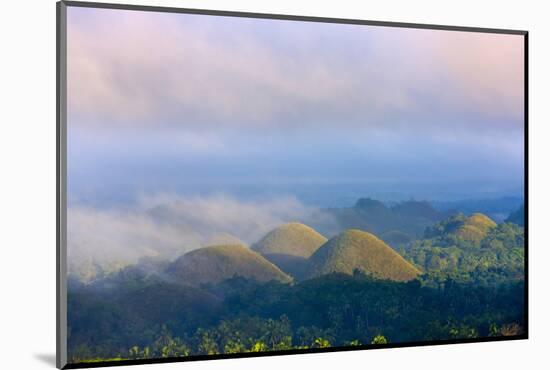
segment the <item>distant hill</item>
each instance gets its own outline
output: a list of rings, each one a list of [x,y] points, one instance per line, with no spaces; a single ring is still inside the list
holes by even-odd
[[[301,223],[288,223],[274,229],[267,234],[259,241],[252,246],[252,249],[264,255],[275,254],[280,254],[308,258],[323,244],[328,240],[325,237],[310,227]]]
[[[524,204],[522,204],[518,209],[510,213],[510,214],[506,219],[505,221],[508,222],[514,223],[520,226],[524,226],[525,222],[525,213]]]
[[[453,215],[447,219],[427,228],[425,232],[425,238],[429,238],[442,237],[442,238],[457,237],[465,241],[477,244],[488,235],[489,231],[495,228],[497,225],[494,221],[484,214],[479,213],[475,213],[468,217],[462,214]]]
[[[385,206],[381,201],[369,198],[359,198],[356,203],[355,208],[360,209],[364,211],[370,211],[382,213],[387,212],[389,211],[388,207]]]
[[[328,209],[327,212],[334,216],[342,231],[349,229],[360,229],[380,235],[392,232],[388,237],[387,241],[391,242],[392,238],[397,236],[396,232],[400,233],[397,240],[405,240],[416,239],[422,236],[425,228],[450,216],[453,212],[449,210],[441,211],[437,210],[428,201],[418,201],[412,200],[398,203],[392,206],[388,206],[377,200],[369,198],[361,198],[356,203],[354,207],[346,208],[338,208]]]
[[[465,225],[469,225],[475,227],[479,229],[483,232],[486,233],[491,229],[497,226],[497,225],[492,219],[485,215],[481,213],[475,213],[471,215],[465,220]]]
[[[449,214],[449,211],[443,212],[439,211],[433,207],[431,203],[427,201],[414,201],[412,200],[399,203],[395,205],[391,208],[392,213],[399,215],[401,217],[422,218],[434,221],[440,220],[444,216]]]
[[[81,283],[88,284],[107,277],[123,269],[128,266],[131,266],[131,263],[126,261],[100,261],[89,259],[74,259],[77,261],[69,261],[68,266],[68,277],[73,281],[78,281]]]
[[[471,214],[474,213],[482,213],[490,217],[498,222],[504,221],[509,214],[520,207],[524,202],[523,197],[508,196],[508,197],[491,198],[483,199],[470,199],[455,201],[449,201],[445,202],[441,201],[432,202],[433,206],[440,211],[446,211],[453,210],[457,213]]]
[[[356,269],[367,274],[380,278],[398,281],[410,281],[419,275],[420,271],[404,259],[383,241],[370,233],[358,230],[348,230],[327,241],[322,247],[310,257],[311,267],[310,276],[317,276],[335,272],[352,274]]]
[[[306,279],[309,266],[308,258],[323,244],[328,240],[325,237],[312,228],[301,223],[288,223],[278,227],[267,234],[259,241],[252,246],[252,249],[262,254],[268,260],[274,264],[286,273],[298,280]]]
[[[392,246],[399,246],[406,245],[415,239],[410,235],[405,233],[398,230],[390,230],[390,231],[383,233],[380,237],[382,240]]]
[[[184,284],[199,285],[206,283],[215,283],[238,276],[263,282],[274,280],[285,282],[290,282],[292,279],[278,268],[259,254],[240,244],[222,245],[200,248],[185,254],[172,263],[167,272]]]

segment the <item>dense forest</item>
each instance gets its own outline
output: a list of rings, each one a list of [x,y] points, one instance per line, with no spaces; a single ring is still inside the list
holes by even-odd
[[[393,244],[363,230],[347,230],[328,239],[305,225],[289,224],[274,230],[250,248],[230,245],[203,248],[189,253],[174,261],[143,259],[138,263],[86,283],[69,277],[68,312],[69,362],[77,362],[251,352],[426,341],[497,336],[517,336],[524,333],[524,229],[517,220],[518,210],[505,222],[498,224],[482,213],[445,215],[421,205],[422,212],[415,220],[432,219],[421,235],[409,234],[412,226],[398,227],[411,207],[389,208],[387,229],[412,235]],[[357,206],[380,207],[369,200]]]

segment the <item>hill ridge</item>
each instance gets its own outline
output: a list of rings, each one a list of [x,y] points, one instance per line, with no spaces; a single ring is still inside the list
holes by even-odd
[[[328,273],[337,272],[352,274],[356,269],[379,278],[400,281],[407,281],[416,278],[421,272],[383,241],[371,233],[356,229],[348,229],[329,240],[314,253],[310,258],[312,269],[310,275],[315,276],[323,275]]]

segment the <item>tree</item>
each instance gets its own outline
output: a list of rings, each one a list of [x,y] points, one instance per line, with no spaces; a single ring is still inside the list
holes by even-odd
[[[323,338],[316,338],[312,347],[313,348],[327,348],[331,346],[330,342],[327,339]]]
[[[386,338],[382,335],[378,334],[380,335],[377,335],[372,339],[371,344],[387,344],[388,342]]]
[[[142,351],[138,346],[134,346],[129,349],[129,358],[132,359],[142,359],[149,358],[150,356],[150,352],[149,347],[144,347]]]
[[[279,350],[290,349],[292,346],[292,332],[289,319],[286,315],[282,315],[279,320],[268,319],[266,323],[266,332],[263,337],[271,350]]]
[[[255,342],[252,346],[250,350],[252,352],[263,352],[268,350],[268,346],[260,340],[260,341]]]
[[[199,328],[196,335],[199,341],[198,348],[198,353],[203,354],[210,355],[219,353],[218,346],[216,339],[216,336],[214,330],[207,330]]]

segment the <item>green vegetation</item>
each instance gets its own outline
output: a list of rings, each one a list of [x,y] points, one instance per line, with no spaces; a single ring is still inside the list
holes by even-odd
[[[376,335],[371,342],[371,344],[387,344],[388,342],[386,338],[382,335]]]
[[[401,282],[378,280],[360,273],[354,275],[333,274],[291,285],[275,282],[261,283],[241,278],[234,278],[223,282],[224,299],[213,307],[207,304],[191,305],[177,301],[181,290],[180,286],[163,283],[139,282],[145,287],[119,288],[112,292],[96,292],[91,286],[69,296],[69,349],[71,361],[76,362],[92,358],[138,358],[263,351],[355,345],[362,343],[382,344],[386,342],[397,343],[416,341],[522,334],[523,323],[523,281],[511,282],[494,288],[461,283],[448,279],[436,288],[425,286],[419,281]],[[202,289],[216,291],[217,284]],[[165,294],[153,294],[158,290],[164,290]]]
[[[412,242],[408,248],[401,251],[406,258],[428,274],[423,279],[432,281],[440,280],[450,277],[456,280],[474,282],[481,284],[497,284],[512,280],[522,280],[524,275],[524,235],[523,228],[515,224],[509,223],[504,223],[497,226],[485,217],[469,217],[459,214],[434,225],[426,230],[426,239]],[[482,235],[474,238],[464,232],[466,227],[476,230],[476,235]]]
[[[406,245],[413,241],[415,239],[414,238],[407,234],[398,230],[391,230],[389,231],[384,233],[380,236],[380,240],[381,239],[390,245],[395,246],[401,246]]]
[[[202,248],[187,253],[175,261],[168,271],[182,282],[187,284],[198,285],[206,283],[218,282],[232,277],[237,275],[261,281],[277,280],[283,282],[289,282],[293,279],[287,275],[274,265],[259,254],[242,245],[221,245]]]
[[[412,265],[385,243],[372,234],[358,230],[348,230],[331,239],[325,244],[311,257],[312,275],[317,276],[335,272],[353,274],[355,270],[383,279],[388,279],[398,281],[404,281],[411,280],[417,277],[420,272]]]
[[[311,247],[322,240],[314,230],[299,224],[287,224],[266,235],[254,248],[263,249],[274,264],[255,251],[238,244],[206,247],[187,253],[173,262],[146,259],[87,284],[70,279],[68,299],[68,338],[70,362],[118,361],[126,359],[155,358],[350,346],[501,336],[516,336],[524,333],[524,228],[515,223],[495,223],[483,214],[456,214],[425,227],[423,238],[406,239],[398,229],[385,234],[399,240],[399,253],[373,234],[359,230],[346,230],[317,247]],[[404,213],[421,208],[423,218],[432,211],[414,204],[401,204],[399,212]],[[385,212],[378,203],[363,199],[358,206]]]

